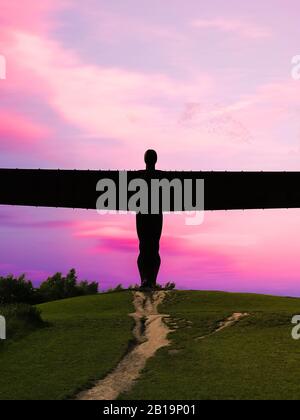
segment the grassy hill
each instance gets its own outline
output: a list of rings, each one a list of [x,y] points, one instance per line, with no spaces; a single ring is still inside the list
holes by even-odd
[[[170,292],[164,304],[160,306],[160,312],[171,315],[170,326],[175,330],[170,336],[171,346],[162,349],[150,360],[137,383],[130,393],[119,398],[126,399],[300,399],[300,342],[291,339],[292,321],[292,316],[300,313],[300,299],[285,298],[257,295],[190,291],[186,292]],[[131,292],[122,292],[72,299],[40,305],[43,319],[49,323],[45,327],[30,332],[24,337],[6,342],[0,349],[0,399],[65,399],[73,396],[80,390],[88,387],[93,380],[102,378],[115,367],[127,350],[132,334],[133,320],[127,315],[133,311]],[[236,312],[250,314],[238,323],[213,335],[208,335],[218,327],[219,323]]]
[[[87,386],[92,381],[106,375],[118,362],[127,350],[128,344],[132,337],[133,321],[127,315],[133,311],[131,293],[123,292],[83,297],[48,303],[39,306],[43,319],[50,324],[43,328],[36,330],[17,340],[9,340],[2,345],[0,351],[0,399],[65,399],[73,396],[79,390]]]
[[[300,342],[292,340],[291,335],[292,326],[291,321],[292,316],[300,313],[300,299],[285,298],[247,294],[236,294],[209,292],[174,292],[160,309],[162,313],[170,314],[178,328],[172,335],[172,347],[162,349],[157,353],[156,357],[148,362],[141,379],[129,395],[122,398],[138,399],[227,399],[300,399]],[[202,340],[197,340],[197,338],[208,334],[216,329],[219,322],[235,312],[246,312],[251,315],[243,319],[237,324]]]

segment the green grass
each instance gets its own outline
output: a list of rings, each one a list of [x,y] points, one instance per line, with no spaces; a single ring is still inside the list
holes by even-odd
[[[130,393],[122,396],[122,399],[198,399],[203,400],[230,399],[300,399],[300,342],[292,340],[291,335],[292,326],[291,321],[292,316],[300,313],[300,299],[285,298],[259,295],[206,292],[172,292],[167,300],[160,308],[160,312],[170,314],[180,328],[168,336],[172,341],[171,347],[162,349],[147,364],[142,376]],[[251,315],[231,327],[201,341],[195,341],[197,337],[208,334],[214,330],[220,321],[235,312],[246,312]],[[179,351],[170,353],[170,349]]]
[[[161,313],[171,314],[171,319],[179,328],[170,334],[171,346],[160,350],[147,364],[140,378],[130,392],[119,399],[201,399],[300,399],[300,342],[291,339],[291,316],[300,313],[300,299],[284,298],[258,295],[209,292],[170,292],[166,301],[159,309]],[[65,399],[74,397],[78,391],[89,387],[94,380],[102,378],[114,368],[125,353],[132,338],[133,320],[127,315],[133,311],[131,292],[121,292],[82,297],[39,305],[45,325],[33,326],[25,323],[24,334],[13,334],[6,343],[1,343],[0,354],[0,400],[7,399]],[[221,321],[234,312],[246,312],[251,315],[231,327],[201,341],[194,339],[213,332]],[[20,331],[20,324],[11,324]]]
[[[0,351],[0,400],[9,399],[33,400],[40,399],[66,399],[72,397],[80,390],[88,387],[91,382],[104,376],[115,367],[127,350],[128,344],[132,337],[133,320],[127,315],[133,311],[132,302],[132,294],[127,292],[121,293],[105,294],[77,298],[40,305],[43,320],[49,323],[46,327],[32,331],[28,331],[26,336],[17,339],[13,337],[2,345]]]

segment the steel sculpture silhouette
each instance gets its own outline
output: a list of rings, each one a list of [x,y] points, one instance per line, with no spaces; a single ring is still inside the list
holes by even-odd
[[[146,170],[128,172],[128,182],[138,177],[143,179],[149,184],[152,179],[166,180],[180,179],[183,183],[184,179],[203,179],[205,184],[204,201],[204,210],[214,211],[222,210],[274,209],[283,208],[300,208],[300,172],[213,172],[191,171],[159,171],[155,169],[157,158],[156,152],[152,150],[145,153]],[[119,171],[60,170],[22,169],[0,169],[0,205],[26,206],[64,208],[95,209],[98,196],[96,186],[100,179],[112,179],[119,188]],[[159,244],[163,223],[163,210],[158,214],[152,215],[137,214],[137,231],[140,243],[140,253],[138,263],[142,286],[154,288],[160,265]],[[128,210],[127,205],[120,201],[117,194],[115,210]],[[171,199],[171,211],[174,211],[174,203]]]

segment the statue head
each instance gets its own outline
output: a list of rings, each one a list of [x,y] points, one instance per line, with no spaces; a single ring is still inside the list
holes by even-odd
[[[157,154],[155,150],[150,149],[146,151],[144,158],[146,165],[146,169],[149,170],[155,170],[155,166],[157,162],[158,156],[157,158]]]

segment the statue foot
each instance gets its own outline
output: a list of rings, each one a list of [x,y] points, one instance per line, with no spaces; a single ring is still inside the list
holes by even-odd
[[[143,280],[142,283],[142,284],[141,288],[143,289],[147,289],[151,290],[155,289],[156,285],[156,284],[152,282],[147,280]]]

